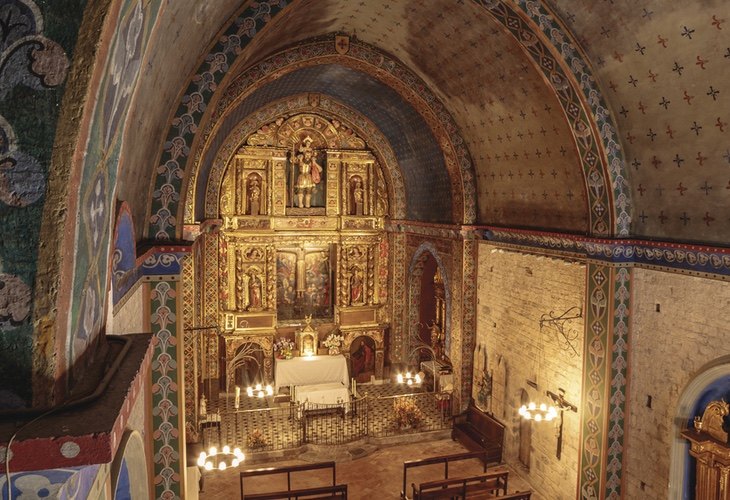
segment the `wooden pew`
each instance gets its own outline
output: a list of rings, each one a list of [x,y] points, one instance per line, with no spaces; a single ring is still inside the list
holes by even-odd
[[[343,484],[341,485],[329,486],[314,488],[307,488],[295,490],[280,491],[276,492],[251,494],[245,496],[245,500],[279,500],[283,499],[294,500],[313,500],[336,499],[347,499],[347,485]]]
[[[481,450],[486,451],[486,461],[500,463],[502,460],[502,453],[504,437],[504,425],[493,417],[483,412],[471,403],[466,412],[455,417],[452,432],[452,439],[461,442],[467,449],[476,451]]]
[[[414,482],[412,485],[413,499],[424,500],[455,498],[485,498],[491,498],[500,491],[506,495],[508,484],[508,472],[499,472],[469,477],[447,479],[422,483],[418,487]]]
[[[244,471],[239,473],[241,499],[254,498],[254,496],[248,495],[244,495],[244,479],[252,477],[280,474],[286,474],[287,478],[287,491],[302,491],[300,490],[291,490],[291,474],[297,472],[304,472],[325,469],[331,469],[331,484],[323,486],[332,488],[336,486],[344,486],[342,485],[336,485],[336,472],[335,463],[334,461],[309,464],[277,467],[254,469]],[[281,494],[284,490],[271,493],[272,494]],[[263,498],[256,496],[255,498]]]
[[[500,500],[530,500],[531,498],[532,490],[526,491],[517,492],[510,494],[498,497],[496,497]]]
[[[475,451],[457,454],[432,457],[404,462],[403,467],[403,481],[401,493],[401,498],[407,498],[407,476],[408,470],[412,468],[430,465],[440,464],[444,464],[444,476],[442,479],[449,479],[449,463],[462,460],[471,459],[480,459],[483,464],[483,472],[486,473],[487,465],[486,453],[483,449],[479,451]]]

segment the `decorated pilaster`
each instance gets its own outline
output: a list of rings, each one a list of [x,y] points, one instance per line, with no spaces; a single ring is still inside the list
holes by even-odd
[[[183,329],[180,283],[184,259],[190,250],[186,247],[158,247],[149,252],[143,263],[144,279],[150,282],[150,323],[153,336],[153,354],[151,368],[152,400],[153,478],[156,499],[181,498],[184,494],[185,461],[184,432],[185,424],[184,409],[183,350]]]
[[[587,278],[586,330],[585,339],[582,423],[582,441],[580,457],[579,486],[579,499],[620,499],[622,492],[622,469],[626,403],[627,395],[627,365],[628,325],[630,306],[630,269],[624,266],[612,267],[603,263],[588,262]]]

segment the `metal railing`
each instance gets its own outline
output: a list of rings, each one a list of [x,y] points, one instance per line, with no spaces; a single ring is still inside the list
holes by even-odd
[[[384,437],[446,429],[451,427],[449,400],[439,393],[430,392],[376,397],[368,395],[339,404],[291,403],[279,407],[248,409],[222,408],[218,411],[220,418],[219,423],[202,428],[204,442],[213,444],[224,443],[242,448],[247,452],[274,451],[296,448],[307,443],[326,445],[341,445],[367,437]],[[396,418],[398,411],[406,417]]]

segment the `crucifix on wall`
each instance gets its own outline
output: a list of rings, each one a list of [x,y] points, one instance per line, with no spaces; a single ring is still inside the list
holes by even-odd
[[[550,391],[546,393],[554,402],[559,412],[559,421],[557,433],[557,440],[556,457],[560,460],[562,449],[563,427],[563,416],[565,411],[577,412],[577,407],[565,399],[565,392],[563,389],[559,389],[557,394]]]

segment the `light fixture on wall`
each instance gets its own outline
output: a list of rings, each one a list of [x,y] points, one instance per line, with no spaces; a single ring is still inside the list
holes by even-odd
[[[541,332],[545,325],[553,327],[560,336],[557,339],[559,344],[564,346],[572,351],[571,356],[578,356],[578,351],[576,348],[577,341],[580,335],[578,331],[566,328],[566,323],[571,320],[575,319],[582,318],[582,308],[577,306],[573,306],[558,316],[553,310],[541,316],[539,322]]]

